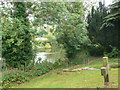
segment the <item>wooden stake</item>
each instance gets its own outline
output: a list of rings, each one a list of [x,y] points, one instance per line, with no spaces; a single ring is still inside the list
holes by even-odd
[[[104,87],[107,88],[109,87],[109,70],[108,57],[103,57],[103,67],[101,67],[101,75],[105,76],[104,77]]]
[[[108,63],[108,57],[103,57],[103,67],[107,67]]]

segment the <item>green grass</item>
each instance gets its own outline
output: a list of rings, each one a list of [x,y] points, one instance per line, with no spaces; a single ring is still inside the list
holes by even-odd
[[[96,88],[98,87],[103,88],[104,86],[104,80],[102,75],[101,77],[101,71],[99,70],[83,70],[75,72],[63,72],[63,70],[62,69],[58,69],[53,71],[52,71],[42,76],[35,78],[28,82],[24,83],[20,85],[13,86],[12,88]],[[118,87],[118,68],[112,68],[110,72],[110,87],[114,87],[112,88]],[[87,66],[88,68],[88,66],[93,67],[99,67],[103,64],[102,63],[101,61],[96,61],[94,62],[89,65],[84,65],[80,67],[82,67]],[[110,61],[109,63],[113,64],[114,65],[118,62],[114,61]]]
[[[103,65],[103,61],[101,60],[97,60],[91,63],[92,64],[87,64],[75,67],[71,68],[70,69],[70,70],[84,67],[91,67],[100,69]],[[120,66],[120,64],[118,64],[118,60],[115,60],[111,59],[110,58],[109,63],[111,67]]]
[[[103,76],[101,76],[100,70],[88,70],[88,71],[86,70],[78,72],[62,72],[59,74],[57,74],[57,70],[52,72],[51,72],[43,76],[39,77],[38,77],[34,79],[29,82],[25,83],[24,84],[13,87],[14,88],[95,88],[99,87],[103,88],[104,87],[103,80]],[[110,72],[110,79],[112,86],[113,87],[117,87],[118,85],[118,69],[112,69]]]

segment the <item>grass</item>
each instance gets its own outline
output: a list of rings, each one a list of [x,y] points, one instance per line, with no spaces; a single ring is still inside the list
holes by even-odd
[[[75,72],[63,72],[63,70],[61,69],[58,69],[54,70],[46,74],[39,77],[33,79],[29,82],[24,83],[20,85],[13,86],[12,88],[103,88],[104,86],[104,80],[102,75],[101,77],[101,71],[99,70],[83,70]],[[112,68],[110,72],[110,87],[114,88],[118,87],[118,69],[120,70],[120,68],[116,68]],[[99,67],[103,64],[102,63],[101,61],[96,61],[92,63],[89,65],[84,65],[79,67],[86,67],[84,66],[90,67],[88,66],[93,67]],[[114,65],[118,62],[115,61],[111,61],[110,63]]]
[[[103,76],[101,76],[100,71],[101,70],[88,70],[88,71],[86,70],[78,72],[62,72],[59,74],[57,73],[57,69],[56,71],[51,72],[43,76],[39,77],[38,77],[34,79],[29,82],[25,83],[21,85],[16,86],[13,88],[95,88],[99,87],[103,88],[104,87],[103,82]],[[118,85],[118,69],[112,69],[110,72],[110,78],[112,86],[113,87],[117,87]]]
[[[89,64],[85,64],[85,65],[78,66],[71,68],[70,69],[70,70],[84,67],[91,67],[100,69],[103,65],[103,61],[98,59],[98,60],[95,61]],[[111,67],[115,67],[120,66],[120,63],[119,65],[118,60],[115,60],[111,59],[110,58],[109,63]]]

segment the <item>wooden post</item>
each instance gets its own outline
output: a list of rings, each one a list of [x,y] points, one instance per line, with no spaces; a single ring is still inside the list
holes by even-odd
[[[108,63],[108,57],[103,57],[103,67],[107,67]]]
[[[103,67],[101,67],[101,75],[104,76],[104,87],[107,88],[109,87],[109,70],[110,68],[108,62],[108,57],[103,57]]]

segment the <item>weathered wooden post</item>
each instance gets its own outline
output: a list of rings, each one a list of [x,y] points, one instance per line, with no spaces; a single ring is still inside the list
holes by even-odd
[[[109,73],[110,67],[108,63],[108,57],[103,57],[103,67],[101,67],[101,75],[104,76],[104,87],[107,88],[109,87]]]

